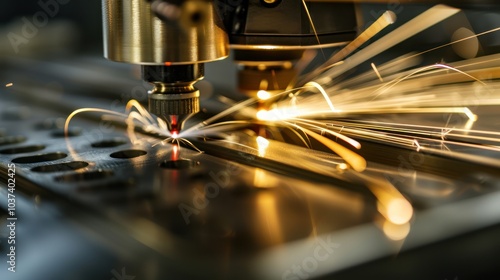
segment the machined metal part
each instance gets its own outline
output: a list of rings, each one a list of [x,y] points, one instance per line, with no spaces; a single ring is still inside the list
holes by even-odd
[[[40,87],[30,87],[27,82],[7,90],[16,90],[16,95],[4,94],[0,107],[0,189],[5,189],[7,164],[16,164],[16,196],[19,200],[20,221],[19,238],[24,257],[39,251],[50,252],[59,256],[72,256],[67,265],[98,259],[102,265],[82,274],[89,277],[111,278],[109,270],[125,268],[128,275],[146,275],[148,280],[164,279],[166,275],[180,279],[199,278],[278,279],[294,266],[314,256],[315,248],[324,241],[331,245],[332,254],[321,263],[322,268],[310,273],[312,279],[331,274],[335,275],[356,264],[367,263],[396,254],[401,261],[409,248],[434,248],[427,245],[498,224],[499,179],[498,168],[426,154],[422,165],[410,170],[401,165],[400,157],[412,163],[412,150],[382,149],[363,144],[365,157],[373,160],[370,169],[361,175],[368,178],[389,177],[412,203],[417,214],[401,252],[401,241],[390,240],[383,232],[377,202],[364,181],[353,170],[336,168],[344,161],[335,155],[271,140],[264,152],[258,148],[258,137],[235,131],[231,141],[190,139],[204,154],[183,147],[176,159],[173,145],[151,145],[162,140],[145,134],[138,137],[149,141],[131,143],[125,130],[116,123],[100,120],[82,119],[83,115],[71,122],[67,139],[62,130],[67,113],[56,110],[76,109],[87,103],[89,107],[107,107],[106,101],[88,96],[61,95],[48,91],[40,94]],[[39,274],[38,262],[24,263],[18,275],[29,280]],[[495,109],[482,110],[478,127],[494,124]],[[0,223],[5,221],[4,203],[0,207]],[[489,244],[479,248],[486,253],[495,248]],[[40,100],[57,100],[51,108]],[[0,197],[5,202],[6,193],[2,191]],[[431,251],[429,255],[433,256],[440,251]],[[385,165],[375,165],[382,159]],[[50,265],[43,259],[40,265]],[[453,262],[454,257],[443,258]]]
[[[220,12],[223,16],[224,23],[230,35],[230,41],[232,48],[249,50],[262,49],[283,49],[292,50],[342,45],[354,38],[357,31],[356,26],[355,6],[351,3],[306,2],[302,1],[271,1],[253,0],[241,1],[236,7],[230,0],[221,0]],[[233,5],[233,9],[224,8]]]
[[[187,93],[166,94],[153,91],[149,92],[149,111],[154,114],[162,118],[167,124],[169,131],[179,133],[183,128],[184,124],[192,115],[197,113],[200,111],[199,98],[199,90],[194,90],[194,91]]]
[[[143,65],[142,68],[143,79],[153,85],[153,89],[148,94],[149,111],[163,119],[167,124],[170,131],[174,131],[178,133],[182,128],[185,121],[200,111],[199,98],[200,93],[194,86],[195,83],[203,78],[204,70],[204,65],[200,63],[193,64],[164,66]]]
[[[302,57],[304,51],[299,49],[287,50],[277,49],[279,50],[269,49],[236,49],[234,52],[234,59],[238,66],[237,78],[238,80],[238,90],[248,96],[255,97],[262,90],[267,92],[272,95],[280,93],[292,87],[298,74],[293,63]]]
[[[380,233],[376,202],[362,181],[357,180],[354,172],[335,170],[332,166],[343,161],[334,155],[298,147],[270,140],[265,157],[260,154],[255,137],[241,135],[238,142],[200,140],[192,142],[206,153],[202,154],[183,148],[179,159],[172,159],[173,145],[131,144],[124,130],[117,128],[94,136],[95,130],[102,125],[92,121],[74,121],[70,127],[70,138],[64,138],[61,131],[65,115],[31,105],[30,110],[7,96],[0,105],[0,178],[5,179],[7,163],[15,163],[19,213],[24,216],[19,239],[34,245],[23,247],[25,251],[44,249],[62,255],[77,249],[80,262],[93,258],[98,251],[105,269],[89,270],[89,278],[96,274],[107,276],[115,263],[125,266],[130,275],[149,275],[152,268],[156,273],[147,279],[161,279],[165,275],[201,278],[277,279],[296,264],[314,255],[314,249],[324,241],[333,252],[324,262],[326,268],[311,273],[312,278],[341,271],[356,262],[367,262],[397,253],[399,242],[389,240]],[[412,225],[412,235],[405,240],[406,248],[413,248],[498,223],[499,176],[474,164],[469,165],[470,181],[421,173],[403,174],[398,168],[382,167],[411,199],[419,213]],[[218,268],[225,263],[229,249],[233,259],[230,272]],[[19,275],[33,278],[33,263],[28,263]],[[74,241],[72,245],[54,246],[53,238]],[[37,236],[38,243],[31,243],[32,232],[48,232]],[[439,157],[426,156],[426,162],[442,162]],[[291,149],[301,160],[297,161],[288,154]],[[2,204],[0,217],[6,217]],[[390,158],[392,153],[386,152],[383,157]],[[6,198],[5,193],[0,191],[0,198]],[[369,171],[366,176],[377,176]],[[95,107],[104,105],[95,101]]]
[[[292,86],[293,86],[293,82],[297,75],[297,71],[291,66],[291,62],[288,62],[289,66],[285,63],[275,66],[271,66],[263,64],[259,66],[251,66],[241,63],[240,64],[240,69],[238,69],[238,90],[246,95],[250,97],[256,97],[259,91],[263,90],[271,94],[278,94],[283,92]]]
[[[196,113],[199,111],[199,91],[195,89],[195,91],[188,93],[170,94],[158,93],[155,91],[151,91],[149,98],[149,108],[150,112],[160,116],[171,115],[180,115]]]
[[[186,64],[218,60],[228,56],[228,38],[216,13],[213,8],[213,3],[209,1],[184,1],[180,8],[180,17],[176,23],[166,22],[157,17],[151,9],[151,2],[144,0],[102,0],[103,12],[104,56],[110,60],[138,64]]]

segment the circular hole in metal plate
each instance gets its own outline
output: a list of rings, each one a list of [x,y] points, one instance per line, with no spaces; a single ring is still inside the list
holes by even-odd
[[[87,162],[79,161],[75,161],[73,162],[68,162],[56,164],[38,166],[31,169],[32,171],[37,172],[43,173],[56,172],[69,171],[76,170],[87,167],[89,165]]]
[[[41,162],[52,161],[60,159],[67,157],[67,154],[59,152],[55,152],[57,153],[51,153],[38,155],[22,157],[16,158],[11,161],[14,163],[24,164],[27,163],[36,163]]]
[[[137,157],[142,156],[147,154],[147,152],[142,150],[125,150],[121,151],[115,152],[110,155],[112,158],[123,159],[128,159]]]
[[[109,182],[105,184],[97,184],[85,186],[81,186],[77,188],[78,191],[83,192],[90,192],[109,191],[117,191],[128,190],[136,186],[132,180],[125,181],[121,180],[119,181]]]
[[[0,146],[4,145],[8,145],[21,143],[25,141],[26,141],[26,137],[22,136],[6,136],[4,137],[0,137]]]
[[[179,159],[177,160],[166,160],[162,162],[161,162],[159,166],[162,168],[171,169],[188,169],[193,167],[200,163],[187,159]]]
[[[31,145],[29,146],[24,146],[11,148],[0,150],[0,154],[14,154],[27,153],[39,151],[45,149],[45,146],[41,145]]]
[[[92,143],[91,146],[95,148],[106,148],[115,147],[126,144],[127,142],[128,141],[122,138],[115,138],[113,139],[109,139],[97,142]]]
[[[51,136],[56,138],[71,137],[75,137],[81,135],[82,131],[81,129],[77,128],[70,128],[72,129],[68,129],[67,135],[64,130],[65,129],[62,129],[56,130],[51,133]]]
[[[87,181],[98,180],[113,176],[114,175],[113,171],[109,170],[97,170],[93,171],[85,172],[81,173],[77,173],[62,175],[55,178],[56,181],[63,182],[71,183],[74,182]]]

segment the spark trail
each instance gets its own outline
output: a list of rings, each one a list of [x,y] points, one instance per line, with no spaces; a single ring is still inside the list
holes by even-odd
[[[500,31],[496,28],[419,53],[409,53],[376,66],[370,59],[436,24],[456,14],[461,10],[441,5],[437,5],[361,50],[356,49],[368,40],[374,38],[372,31],[380,30],[393,23],[395,14],[387,13],[359,38],[332,57],[318,69],[298,80],[297,87],[272,96],[262,93],[261,98],[272,105],[266,109],[257,109],[254,105],[262,101],[257,98],[234,103],[227,99],[228,109],[187,128],[176,135],[171,134],[162,120],[151,115],[136,101],[129,101],[123,113],[94,108],[83,108],[75,111],[68,118],[65,125],[66,132],[72,118],[81,113],[98,112],[103,114],[103,118],[126,123],[129,137],[132,143],[144,141],[153,146],[174,143],[177,148],[181,143],[199,151],[188,139],[192,138],[217,136],[237,147],[243,147],[254,151],[257,156],[274,159],[272,151],[276,141],[285,141],[282,135],[288,132],[295,136],[298,145],[310,147],[313,139],[341,157],[344,161],[291,151],[291,157],[304,162],[317,173],[333,175],[330,169],[324,169],[327,165],[336,166],[358,180],[362,180],[377,198],[380,213],[391,223],[400,225],[408,223],[414,213],[411,205],[391,183],[374,175],[368,176],[359,172],[374,170],[367,167],[367,161],[355,151],[363,148],[357,139],[366,140],[413,150],[431,152],[462,160],[468,160],[500,166],[500,160],[485,156],[483,152],[500,154],[500,131],[488,129],[473,129],[480,117],[476,112],[481,106],[500,105],[500,54],[479,57],[452,63],[439,63],[419,67],[422,56],[436,50],[468,40]],[[373,65],[370,71],[342,80],[343,75],[348,71],[362,64]],[[236,133],[256,136],[258,147],[236,141],[231,136]],[[243,130],[255,124],[272,134],[264,135],[254,131]],[[234,120],[221,122],[221,118],[230,117]],[[142,137],[143,132],[155,138]],[[446,116],[446,118],[436,120],[436,116]],[[283,153],[277,147],[274,154]],[[352,169],[356,175],[348,172]]]

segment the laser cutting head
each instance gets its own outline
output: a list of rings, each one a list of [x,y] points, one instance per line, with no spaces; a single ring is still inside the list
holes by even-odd
[[[204,63],[228,57],[229,42],[232,45],[240,71],[238,75],[240,91],[250,96],[254,96],[261,90],[271,92],[281,92],[293,83],[297,73],[292,64],[299,59],[305,49],[329,46],[341,46],[354,38],[357,24],[353,3],[333,3],[312,1],[252,0],[233,1],[229,0],[103,0],[104,53],[106,58],[116,61],[142,65],[143,78],[154,86],[149,95],[149,111],[165,120],[170,130],[179,132],[187,118],[199,111],[199,92],[195,87],[196,81],[202,79]],[[318,24],[313,26],[311,18]]]
[[[167,125],[171,133],[179,133],[182,129],[185,121],[200,110],[199,101],[200,92],[194,87],[194,83],[203,78],[204,70],[202,63],[167,66],[158,66],[142,65],[142,71],[144,80],[153,84],[153,88],[149,93],[149,111],[160,117],[167,122]]]
[[[212,1],[196,0],[175,1],[119,0],[102,0],[104,29],[104,54],[106,58],[115,61],[142,65],[143,78],[154,86],[149,95],[149,111],[166,121],[171,131],[181,129],[185,120],[199,111],[199,91],[193,86],[197,81],[203,78],[204,70],[204,63],[221,59],[228,56],[228,38],[223,28]]]

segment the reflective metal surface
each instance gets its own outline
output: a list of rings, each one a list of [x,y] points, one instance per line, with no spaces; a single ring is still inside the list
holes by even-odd
[[[500,215],[498,208],[500,181],[496,166],[426,154],[425,164],[412,170],[400,168],[400,156],[411,158],[409,152],[393,147],[364,144],[364,156],[370,160],[366,171],[359,173],[346,167],[344,161],[336,155],[270,140],[265,146],[249,133],[234,131],[232,141],[191,139],[202,154],[184,147],[180,150],[180,159],[175,159],[176,147],[171,145],[150,145],[159,139],[144,134],[140,137],[153,142],[131,143],[120,122],[102,120],[91,115],[83,115],[71,122],[68,138],[61,132],[68,111],[84,106],[105,108],[112,100],[93,99],[91,95],[75,96],[70,89],[64,95],[47,89],[42,96],[35,80],[9,88],[0,105],[0,169],[4,181],[8,163],[16,163],[20,214],[23,218],[19,230],[19,259],[25,262],[14,279],[28,279],[40,274],[39,266],[54,267],[50,258],[28,262],[28,256],[36,256],[37,252],[49,252],[55,257],[67,257],[64,268],[43,273],[54,279],[66,279],[90,260],[99,260],[99,265],[78,273],[82,279],[114,278],[113,270],[145,279],[163,279],[167,276],[185,279],[279,279],[294,276],[294,267],[310,262],[317,269],[303,272],[313,279],[331,276],[335,279],[357,279],[368,263],[383,260],[382,266],[412,258],[414,250],[429,250],[419,261],[428,266],[427,257],[447,253],[451,249],[432,249],[458,236],[479,232],[498,224]],[[388,178],[411,203],[414,215],[410,222],[398,225],[390,222],[394,213],[381,211],[383,195],[391,193],[383,181]],[[495,239],[488,239],[489,248],[473,238],[464,242],[475,242],[473,247],[439,262],[461,263],[457,258],[475,259],[474,251],[479,250],[489,257],[497,247]],[[405,267],[404,274],[434,276],[437,269],[418,272],[399,264],[383,271],[388,274],[399,267]],[[487,107],[480,111],[478,127],[491,127],[494,123]],[[37,62],[31,61],[32,69],[37,69]],[[11,75],[16,75],[16,67],[12,66]],[[5,199],[5,187],[0,196]],[[35,235],[40,242],[32,241]],[[43,62],[38,69],[45,69]]]
[[[208,62],[228,57],[228,37],[221,27],[220,19],[215,13],[211,2],[199,1],[187,1],[181,6],[182,16],[176,23],[165,23],[152,13],[149,1],[140,0],[103,0],[103,23],[105,58],[115,61],[139,64],[188,64],[198,62]]]

